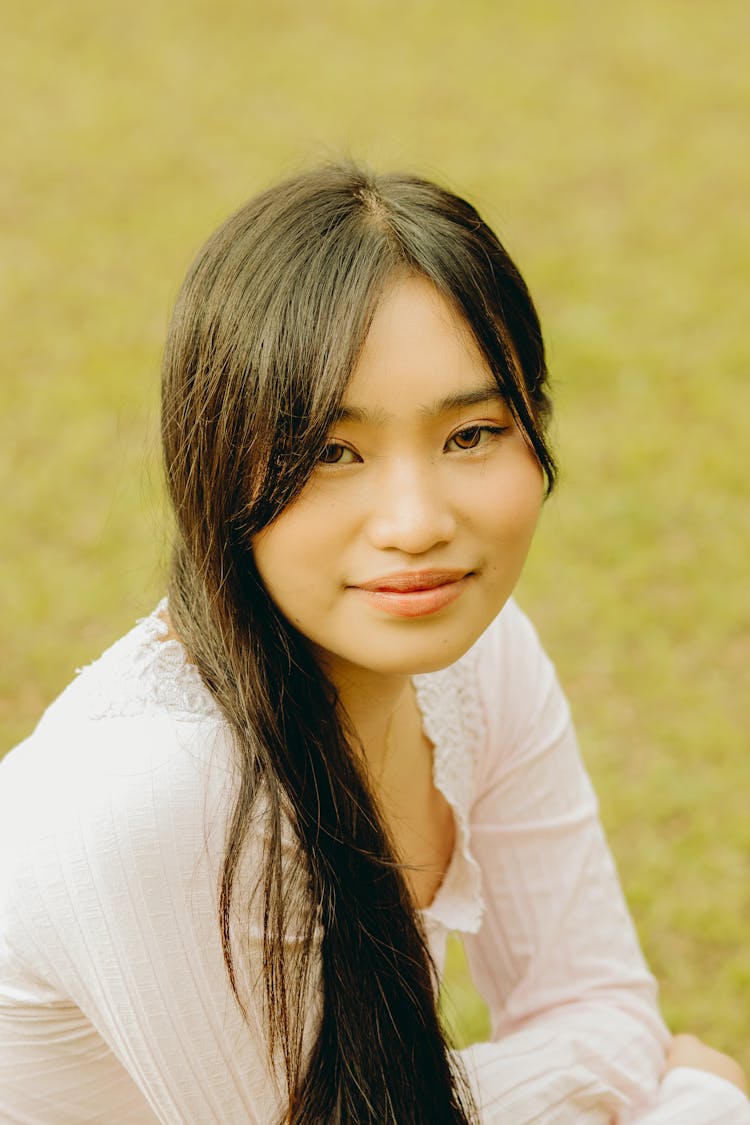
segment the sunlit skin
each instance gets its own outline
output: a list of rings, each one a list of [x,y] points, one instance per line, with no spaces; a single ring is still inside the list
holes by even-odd
[[[409,675],[447,666],[465,653],[495,617],[515,586],[531,543],[543,498],[543,476],[538,462],[513,419],[465,321],[426,279],[409,275],[394,280],[379,303],[360,358],[345,393],[341,418],[332,430],[321,461],[299,498],[254,541],[254,552],[259,572],[276,605],[310,642],[338,690],[366,746],[382,755],[385,723],[401,706]]]

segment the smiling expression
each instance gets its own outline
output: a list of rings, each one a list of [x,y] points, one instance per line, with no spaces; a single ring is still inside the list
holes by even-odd
[[[503,398],[466,322],[426,279],[408,275],[393,281],[378,305],[360,357],[346,389],[339,420],[332,429],[318,465],[298,498],[253,541],[256,565],[267,590],[284,615],[310,641],[332,679],[361,672],[404,675],[434,670],[452,663],[468,649],[502,608],[519,577],[535,528],[543,497],[543,472]]]

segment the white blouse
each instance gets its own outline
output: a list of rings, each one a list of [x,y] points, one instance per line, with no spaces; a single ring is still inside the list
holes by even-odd
[[[272,1125],[283,1113],[283,1096],[269,1069],[263,1019],[262,930],[254,923],[243,935],[241,990],[249,1003],[245,1022],[228,986],[217,920],[217,891],[227,814],[236,780],[225,723],[194,669],[155,611],[84,671],[46,712],[34,734],[0,762],[0,1121],[28,1125],[146,1125],[155,1121],[175,1125]],[[486,1125],[639,1123],[649,1125],[750,1125],[750,1103],[734,1085],[706,1072],[681,1067],[659,1082],[669,1037],[656,1007],[656,986],[644,963],[599,822],[595,798],[580,759],[565,699],[529,622],[511,601],[471,651],[451,668],[414,679],[425,731],[434,746],[434,779],[455,813],[456,843],[449,869],[424,919],[436,962],[442,966],[448,930],[461,933],[477,986],[489,1005],[493,1039],[461,1052]],[[245,853],[239,887],[250,887],[264,842],[260,824]],[[235,902],[236,923],[250,907],[240,891]],[[284,846],[296,846],[290,829]]]

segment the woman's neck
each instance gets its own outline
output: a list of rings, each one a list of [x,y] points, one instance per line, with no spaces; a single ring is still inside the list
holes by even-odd
[[[392,747],[404,743],[404,733],[413,726],[414,697],[410,678],[406,676],[385,676],[365,670],[340,670],[331,677],[343,709],[363,749],[371,777],[377,780],[383,778],[389,763]]]

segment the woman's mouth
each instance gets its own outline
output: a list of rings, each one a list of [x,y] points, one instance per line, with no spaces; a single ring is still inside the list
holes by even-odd
[[[472,572],[454,569],[433,569],[421,571],[404,571],[384,576],[359,584],[353,588],[359,591],[369,604],[381,611],[396,617],[420,617],[434,614],[457,600],[464,590]]]

